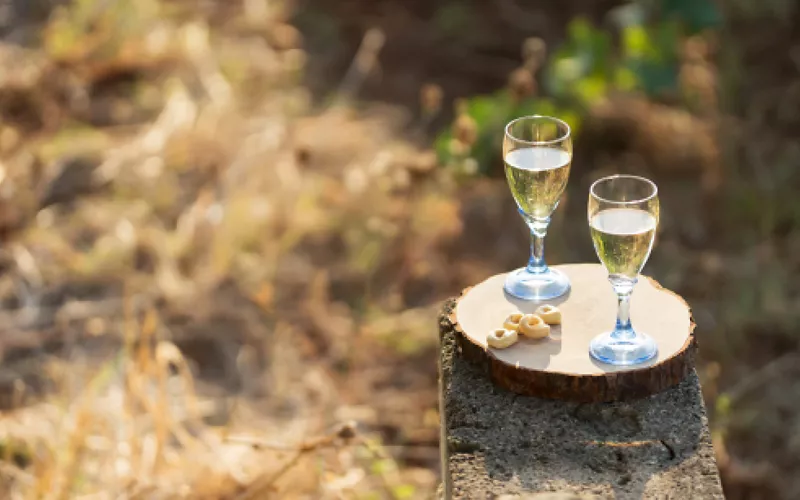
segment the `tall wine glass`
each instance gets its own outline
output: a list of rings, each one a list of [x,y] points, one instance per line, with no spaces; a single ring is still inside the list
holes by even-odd
[[[520,214],[531,231],[531,255],[527,265],[508,274],[504,287],[505,291],[515,297],[526,300],[545,300],[561,296],[569,290],[569,279],[563,274],[547,267],[544,257],[544,240],[551,217],[567,184],[572,158],[572,140],[569,126],[561,120],[545,116],[526,116],[509,122],[505,130],[503,151],[506,177]]]
[[[659,203],[657,187],[652,181],[641,177],[626,175],[614,175],[597,180],[590,188],[588,207],[588,218],[592,239],[597,255],[608,272],[608,278],[618,299],[618,309],[615,327],[609,332],[598,335],[590,342],[590,353],[596,360],[613,365],[629,365],[645,362],[657,354],[657,346],[654,340],[645,334],[635,331],[631,324],[629,310],[630,298],[640,272],[651,253],[659,217]]]

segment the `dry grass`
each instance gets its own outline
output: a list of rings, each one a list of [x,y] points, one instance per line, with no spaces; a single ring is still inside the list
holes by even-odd
[[[362,497],[417,498],[432,493],[437,478],[424,468],[398,468],[395,458],[407,447],[385,448],[373,411],[360,405],[376,384],[386,384],[387,406],[397,405],[397,394],[411,399],[396,417],[407,420],[435,408],[431,369],[407,377],[393,397],[389,376],[405,364],[399,353],[433,348],[435,337],[399,337],[434,317],[429,307],[406,311],[401,291],[376,286],[388,268],[393,276],[431,274],[423,254],[459,229],[453,203],[440,197],[448,179],[430,177],[431,157],[393,137],[403,117],[358,115],[343,106],[330,107],[309,117],[309,94],[296,83],[305,59],[299,34],[285,22],[288,7],[255,0],[234,8],[221,3],[203,14],[193,2],[77,2],[52,14],[40,49],[0,45],[4,70],[20,68],[0,78],[0,168],[5,242],[0,294],[3,305],[3,413],[0,423],[4,498],[323,498]],[[428,468],[436,460],[436,442],[422,439],[420,461]],[[434,437],[437,423],[434,417],[405,426]],[[336,392],[350,379],[357,380],[345,398]],[[367,426],[340,426],[354,416]],[[347,86],[357,86],[359,72],[354,69]],[[372,358],[384,350],[383,367]]]

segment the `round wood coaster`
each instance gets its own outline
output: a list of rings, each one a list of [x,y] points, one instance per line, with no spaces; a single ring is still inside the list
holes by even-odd
[[[473,287],[466,289],[457,301],[450,319],[457,332],[462,353],[466,358],[484,365],[494,383],[516,393],[541,397],[586,402],[597,402],[637,398],[661,391],[680,382],[694,366],[694,325],[688,305],[680,296],[660,286],[655,280],[641,275],[631,298],[631,317],[634,328],[655,338],[659,350],[656,358],[644,364],[623,367],[604,364],[591,359],[588,350],[589,342],[595,335],[613,328],[616,312],[616,299],[603,267],[598,264],[574,264],[554,267],[568,275],[571,282],[571,292],[559,298],[543,302],[522,301],[508,295],[502,290],[506,274],[496,275]],[[503,320],[515,310],[530,314],[542,303],[554,304],[562,310],[562,325],[552,327],[550,338],[535,340],[523,337],[514,345],[503,350],[487,347],[486,336],[490,330],[502,327]]]

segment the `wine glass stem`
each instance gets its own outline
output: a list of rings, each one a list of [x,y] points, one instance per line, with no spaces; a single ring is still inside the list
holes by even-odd
[[[617,296],[618,302],[616,325],[610,336],[615,339],[629,339],[635,337],[636,334],[631,325],[630,316],[630,300],[633,288],[637,280],[620,280],[612,277],[610,280]]]
[[[545,262],[544,257],[544,241],[549,224],[550,218],[544,219],[531,219],[526,221],[529,227],[531,234],[531,255],[527,267],[528,272],[536,274],[544,273],[548,271],[548,267]]]

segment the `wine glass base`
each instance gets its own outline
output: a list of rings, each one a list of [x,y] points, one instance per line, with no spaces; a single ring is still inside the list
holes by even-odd
[[[553,269],[549,269],[542,273],[532,273],[526,268],[521,268],[509,273],[506,278],[504,286],[504,290],[509,294],[517,298],[525,300],[538,301],[551,299],[559,297],[568,292],[570,288],[570,283],[568,277],[562,273]]]
[[[644,334],[638,333],[635,337],[627,339],[616,339],[611,336],[611,332],[606,332],[595,337],[590,343],[589,351],[591,356],[596,360],[603,363],[614,365],[631,365],[643,363],[655,357],[658,351],[656,342],[650,337]]]

